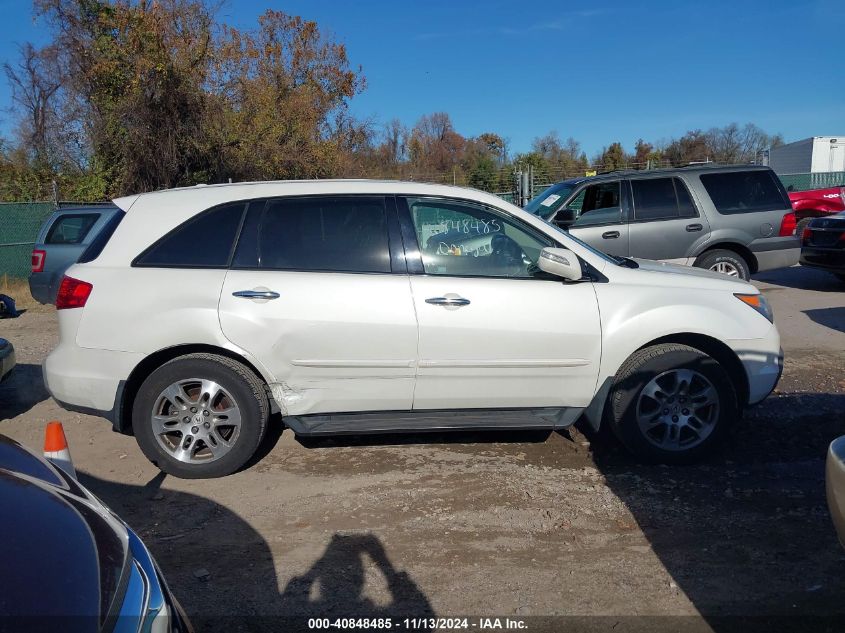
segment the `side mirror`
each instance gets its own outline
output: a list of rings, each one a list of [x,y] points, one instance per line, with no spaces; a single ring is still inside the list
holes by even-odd
[[[557,212],[554,218],[554,223],[562,227],[567,227],[575,223],[578,218],[578,210],[567,207],[564,207]]]
[[[564,248],[543,248],[540,253],[538,263],[538,267],[544,272],[572,281],[581,279],[583,275],[579,260],[573,252]]]

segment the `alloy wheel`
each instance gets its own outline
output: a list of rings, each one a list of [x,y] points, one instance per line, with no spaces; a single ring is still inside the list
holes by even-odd
[[[241,424],[241,411],[236,401],[228,391],[214,381],[198,378],[190,378],[173,383],[163,390],[156,399],[150,419],[154,435],[159,445],[173,457],[182,462],[194,464],[215,461],[227,454],[234,446],[240,434]]]
[[[719,394],[709,379],[699,372],[689,369],[682,368],[666,371],[656,376],[645,385],[638,398],[636,411],[639,428],[645,438],[660,449],[672,451],[688,450],[702,443],[713,431],[719,418],[720,406]]]

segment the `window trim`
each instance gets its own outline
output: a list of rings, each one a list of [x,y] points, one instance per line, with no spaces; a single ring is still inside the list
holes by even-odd
[[[553,247],[566,247],[563,243],[557,240],[518,218],[493,206],[476,200],[433,195],[401,194],[396,196],[406,260],[408,265],[408,275],[439,278],[486,279],[493,280],[534,281],[564,283],[578,283],[578,281],[568,282],[562,278],[551,275],[547,277],[515,277],[480,275],[437,274],[425,272],[415,228],[408,201],[409,198],[442,201],[448,204],[464,204],[481,208],[510,222],[520,229],[541,241],[549,242]],[[585,262],[579,257],[583,268]]]
[[[133,268],[149,268],[203,270],[229,270],[236,247],[239,241],[247,211],[252,201],[251,199],[241,199],[224,202],[205,209],[187,219],[163,235],[137,255],[133,259],[130,265]],[[225,264],[219,265],[175,264],[148,264],[138,261],[177,231],[192,223],[197,222],[205,216],[225,206],[233,205],[242,203],[241,217]]]
[[[677,220],[688,220],[701,217],[698,206],[690,188],[682,178],[676,175],[661,175],[647,178],[633,178],[629,179],[631,189],[630,194],[632,214],[629,224],[645,224],[655,222],[663,222]],[[676,207],[678,210],[679,214],[675,216],[668,216],[656,218],[637,218],[636,205],[633,189],[635,182],[640,182],[660,179],[669,179],[673,181],[675,191]],[[693,208],[694,215],[680,215],[680,210],[677,185],[677,180],[681,183],[687,193]]]
[[[777,176],[773,170],[768,169],[746,169],[719,171],[715,171],[711,173],[702,173],[698,174],[699,181],[713,209],[721,216],[742,216],[748,214],[782,212],[786,213],[793,210],[791,202],[781,180]],[[711,193],[705,178],[709,178],[721,176],[730,176],[736,174],[749,174],[752,173],[766,173],[781,197],[783,205],[776,208],[748,209],[739,211],[730,211],[726,212],[719,209]]]
[[[551,218],[546,221],[554,222],[557,212],[566,207],[588,187],[615,182],[619,183],[620,189],[620,205],[621,217],[619,221],[612,221],[597,223],[578,225],[574,223],[567,226],[567,229],[576,229],[609,226],[621,226],[629,223],[632,212],[631,196],[629,190],[626,179],[622,178],[617,180],[611,179],[599,181],[585,181],[579,185],[558,209]]]
[[[365,193],[346,194],[340,193],[336,194],[325,193],[321,194],[311,194],[267,197],[249,199],[233,249],[230,255],[228,268],[232,270],[262,272],[292,272],[322,274],[390,275],[395,274],[407,274],[405,263],[405,256],[401,246],[401,239],[399,235],[399,222],[396,216],[396,206],[393,194]],[[256,211],[262,215],[253,230],[257,231],[269,206],[275,201],[326,199],[346,199],[363,198],[371,200],[381,199],[386,222],[390,271],[358,271],[326,269],[316,270],[312,268],[281,268],[257,266],[234,266],[234,258],[240,245],[248,214],[252,205],[261,203],[261,209]]]
[[[51,247],[66,246],[80,246],[85,244],[85,240],[90,234],[93,229],[102,218],[102,212],[96,211],[82,211],[80,212],[74,212],[62,213],[57,216],[50,225],[44,239],[44,244]],[[50,242],[50,239],[59,224],[64,220],[72,218],[85,218],[91,216],[96,218],[77,242]]]

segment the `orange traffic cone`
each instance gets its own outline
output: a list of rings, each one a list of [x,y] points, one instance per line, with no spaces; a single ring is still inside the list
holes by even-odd
[[[61,468],[68,474],[76,479],[76,474],[69,450],[66,438],[61,423],[57,421],[52,421],[47,424],[45,436],[44,451],[44,457],[57,466]]]

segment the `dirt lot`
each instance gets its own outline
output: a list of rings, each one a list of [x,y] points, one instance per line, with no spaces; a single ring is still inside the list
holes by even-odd
[[[15,320],[0,321],[0,333],[15,342],[19,365],[16,376],[0,388],[0,431],[36,448],[41,445],[44,422],[62,419],[82,481],[123,517],[142,536],[159,561],[174,592],[202,630],[280,629],[283,620],[254,617],[241,620],[215,619],[219,616],[357,615],[606,616],[559,621],[527,620],[532,629],[653,630],[735,630],[738,616],[770,616],[765,628],[778,631],[789,621],[806,630],[837,626],[829,620],[795,620],[783,616],[845,616],[845,551],[838,544],[825,507],[823,461],[828,442],[845,431],[845,288],[831,276],[798,267],[759,276],[758,283],[772,302],[787,354],[784,377],[776,393],[738,423],[731,442],[718,457],[692,468],[651,467],[635,464],[606,437],[589,438],[576,429],[567,434],[423,435],[299,443],[288,430],[269,439],[266,456],[251,469],[218,481],[185,481],[163,476],[143,458],[133,439],[113,433],[105,420],[61,411],[45,394],[39,365],[57,338],[55,312],[32,310]],[[683,616],[645,619],[630,616]]]

